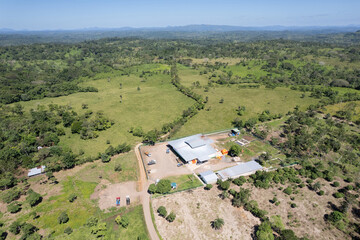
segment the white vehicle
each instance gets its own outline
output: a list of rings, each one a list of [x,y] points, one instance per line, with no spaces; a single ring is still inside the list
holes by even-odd
[[[156,160],[152,159],[154,160],[149,161],[148,164],[149,165],[151,165],[156,164]]]

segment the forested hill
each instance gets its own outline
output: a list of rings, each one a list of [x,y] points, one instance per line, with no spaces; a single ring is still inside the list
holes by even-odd
[[[247,27],[225,26],[201,25],[190,25],[188,26],[157,28],[129,28],[107,29],[95,29],[69,30],[47,31],[16,31],[9,29],[0,29],[0,46],[19,45],[37,43],[75,43],[87,40],[96,40],[104,38],[119,37],[139,37],[149,39],[188,39],[228,41],[239,41],[243,42],[264,40],[283,39],[303,41],[334,43],[347,45],[360,43],[360,35],[359,31],[360,27],[355,26],[347,27],[284,27],[280,26],[264,27]]]

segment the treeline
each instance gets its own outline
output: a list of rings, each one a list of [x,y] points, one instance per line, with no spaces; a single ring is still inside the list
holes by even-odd
[[[25,112],[20,104],[15,104],[13,107],[5,106],[0,109],[0,188],[12,186],[13,179],[10,174],[16,171],[19,167],[26,168],[42,165],[46,165],[47,171],[57,171],[74,167],[76,165],[88,161],[96,160],[96,158],[89,157],[85,158],[83,150],[76,154],[70,149],[59,146],[60,136],[65,135],[65,128],[70,128],[76,135],[78,130],[82,134],[87,134],[92,133],[97,135],[97,132],[111,127],[112,122],[108,119],[100,112],[91,117],[92,112],[88,111],[84,115],[80,115],[69,106],[62,106],[51,104],[47,107],[39,105],[37,109],[32,109],[28,112]],[[117,146],[114,150],[108,149],[106,154],[111,155],[131,150],[128,144]]]

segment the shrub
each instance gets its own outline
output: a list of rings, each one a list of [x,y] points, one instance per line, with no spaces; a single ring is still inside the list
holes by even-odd
[[[345,189],[349,190],[353,190],[355,188],[351,185],[349,185],[345,187],[347,188]]]
[[[66,212],[62,212],[59,216],[58,219],[58,223],[61,224],[67,223],[69,220],[69,218]]]
[[[296,203],[292,203],[290,204],[291,208],[296,208],[297,207]]]
[[[339,187],[340,185],[340,183],[336,181],[333,183],[334,188],[335,187]]]
[[[294,232],[292,231],[294,230],[289,229],[285,229],[280,232],[280,236],[279,240],[297,240],[300,238],[296,237],[296,236]]]
[[[290,186],[286,188],[286,190],[285,188],[283,192],[288,195],[292,194],[292,190],[293,191],[291,187]]]
[[[276,206],[280,205],[280,202],[278,200],[275,204]]]
[[[221,182],[220,185],[219,185],[222,190],[228,190],[230,187],[230,182],[228,181],[223,181],[225,182]]]
[[[68,234],[69,236],[73,231],[71,227],[67,227],[66,229],[65,227],[64,233]]]
[[[214,186],[211,184],[206,184],[205,189],[205,190],[209,190]]]
[[[300,184],[299,185],[300,189],[301,188],[305,187],[305,185],[306,184],[302,183]]]
[[[273,231],[271,227],[271,225],[269,221],[263,221],[259,226],[258,230],[256,231],[256,235],[257,239],[262,240],[273,240],[274,238]]]
[[[343,198],[344,196],[344,194],[339,192],[337,192],[332,195],[336,198]]]
[[[167,221],[172,222],[175,220],[176,216],[177,215],[173,212],[171,212],[166,218]]]
[[[116,163],[114,169],[114,171],[118,172],[122,171],[122,167],[120,163]]]
[[[224,224],[224,220],[221,218],[216,218],[215,220],[211,222],[211,226],[215,229],[217,230],[222,228]]]
[[[16,213],[20,211],[21,209],[21,203],[17,202],[13,202],[7,206],[7,210],[11,213]]]
[[[73,202],[77,199],[77,195],[74,193],[72,193],[68,198],[69,202]]]
[[[87,221],[85,225],[89,227],[92,227],[97,225],[98,223],[98,219],[96,217],[92,216],[91,216]]]
[[[157,210],[157,212],[158,212],[160,216],[165,217],[166,217],[167,213],[167,211],[165,207],[164,206],[160,206]]]
[[[324,191],[322,190],[318,192],[318,195],[323,196],[324,195]]]

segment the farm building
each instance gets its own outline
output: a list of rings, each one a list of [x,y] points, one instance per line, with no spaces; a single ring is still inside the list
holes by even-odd
[[[45,172],[45,168],[47,167],[44,166],[40,166],[35,168],[30,169],[28,173],[28,177],[30,177],[38,175]]]
[[[258,170],[262,170],[262,166],[255,161],[253,161],[255,160],[244,163],[241,163],[238,165],[219,171],[217,173],[220,177],[222,180],[226,180],[230,178],[236,178],[240,176],[244,176],[249,175],[254,173]]]
[[[209,184],[216,183],[218,179],[217,175],[212,171],[210,169],[209,171],[203,172],[199,174],[200,176],[200,177],[205,184]]]
[[[212,140],[201,134],[191,136],[171,141],[168,142],[168,144],[184,161],[188,163],[192,161],[201,163],[207,161],[212,158],[216,156],[217,151],[211,146]]]

